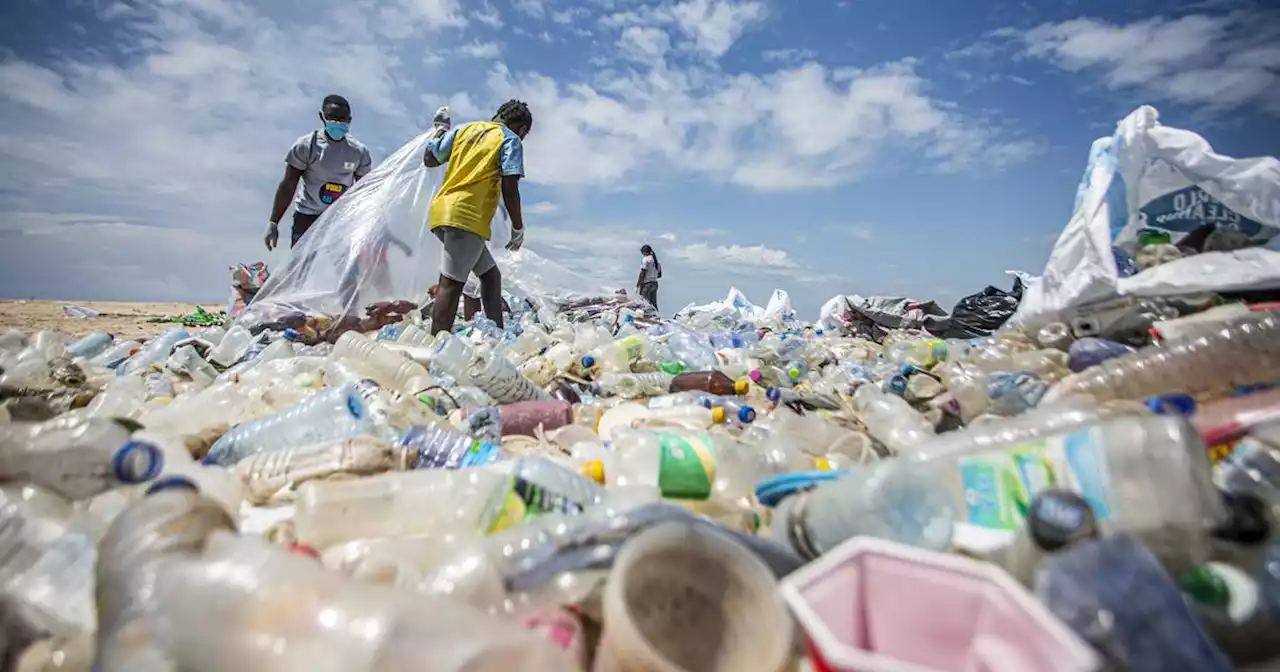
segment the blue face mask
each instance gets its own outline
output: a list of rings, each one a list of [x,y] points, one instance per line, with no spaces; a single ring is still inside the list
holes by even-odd
[[[340,122],[325,121],[325,131],[333,140],[342,141],[349,130],[349,124]]]

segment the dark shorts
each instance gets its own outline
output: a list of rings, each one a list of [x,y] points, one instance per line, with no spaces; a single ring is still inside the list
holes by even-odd
[[[294,211],[291,235],[291,248],[296,246],[301,238],[319,218],[320,214],[305,214]]]
[[[657,300],[658,282],[646,282],[641,285],[639,289],[641,297],[650,303],[656,310],[658,307]]]

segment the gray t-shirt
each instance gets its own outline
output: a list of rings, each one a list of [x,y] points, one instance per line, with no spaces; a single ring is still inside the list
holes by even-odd
[[[646,254],[642,259],[642,264],[641,268],[642,274],[641,283],[657,282],[659,279],[659,275],[656,261],[654,257]]]
[[[294,205],[299,213],[310,215],[319,215],[352,186],[357,178],[361,178],[371,170],[372,164],[370,152],[364,145],[348,134],[342,142],[331,142],[321,129],[300,137],[293,145],[286,157],[286,164],[302,171],[302,188],[295,199]]]

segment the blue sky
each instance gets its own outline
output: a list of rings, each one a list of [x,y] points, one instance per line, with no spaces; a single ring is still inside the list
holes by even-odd
[[[644,241],[656,247],[666,266],[663,309],[721,298],[732,285],[763,305],[774,287],[786,288],[804,316],[835,293],[906,295],[950,304],[990,283],[1008,287],[1006,268],[1038,273],[1069,212],[1090,143],[1139,104],[1154,104],[1167,124],[1199,131],[1222,153],[1235,156],[1280,155],[1280,13],[1261,2],[1016,2],[647,0],[151,0],[140,2],[7,0],[0,29],[0,296],[70,299],[218,300],[226,294],[226,264],[260,259],[283,264],[284,253],[266,254],[260,239],[288,145],[313,126],[320,98],[336,91],[353,101],[355,134],[381,160],[428,125],[436,106],[450,104],[455,121],[488,116],[508,96],[529,101],[537,121],[526,146],[528,246],[561,263],[630,287]]]

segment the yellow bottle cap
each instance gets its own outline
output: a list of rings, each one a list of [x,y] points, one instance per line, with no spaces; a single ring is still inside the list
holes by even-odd
[[[734,387],[735,394],[741,396],[746,395],[750,387],[750,382],[744,379],[740,379],[735,382]]]
[[[830,462],[827,458],[817,457],[813,459],[814,466],[817,470],[824,471],[831,471],[832,469]]]
[[[725,409],[722,407],[715,407],[711,409],[711,415],[713,423],[717,424],[721,424],[725,422]]]
[[[601,485],[606,485],[605,476],[605,468],[603,462],[599,460],[592,460],[582,466],[582,474],[586,477]]]

